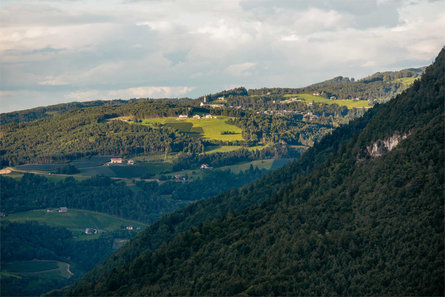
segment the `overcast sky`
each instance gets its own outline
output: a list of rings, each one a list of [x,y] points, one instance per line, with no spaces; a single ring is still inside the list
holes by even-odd
[[[238,86],[250,88],[271,87],[299,87],[331,78],[339,75],[360,78],[376,72],[429,65],[445,43],[445,1],[385,0],[198,0],[124,0],[88,1],[66,0],[40,1],[0,0],[0,113],[59,103],[100,99],[153,97],[194,97]]]

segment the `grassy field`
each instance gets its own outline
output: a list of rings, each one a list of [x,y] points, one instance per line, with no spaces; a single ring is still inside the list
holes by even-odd
[[[419,77],[402,77],[404,78],[399,78],[394,80],[394,82],[398,82],[403,84],[407,86],[409,86],[413,84],[415,80],[419,79]]]
[[[287,159],[272,159],[256,160],[248,162],[243,162],[233,165],[224,166],[213,169],[216,170],[230,170],[234,173],[238,174],[239,172],[244,171],[249,169],[251,164],[255,168],[263,169],[268,170],[273,170],[283,166],[288,162],[294,159],[285,158]],[[190,170],[185,170],[174,172],[169,173],[165,175],[171,176],[180,175],[187,175],[191,179],[195,179],[199,177],[202,177],[203,171],[199,169],[188,169]]]
[[[251,151],[256,150],[261,150],[267,147],[263,145],[258,145],[256,146],[249,147],[237,146],[212,146],[206,147],[206,149],[205,153],[212,153],[225,152],[229,152],[237,150],[243,148],[245,148]]]
[[[19,165],[14,168],[18,170],[35,171],[39,171],[43,172],[47,171],[49,172],[54,171],[58,168],[63,166],[67,164],[25,164],[23,165]]]
[[[366,100],[355,101],[351,100],[344,99],[336,100],[331,100],[323,97],[317,96],[315,96],[311,94],[285,94],[287,95],[283,95],[288,98],[293,97],[295,97],[303,100],[308,103],[312,102],[316,103],[333,104],[337,104],[342,106],[346,106],[348,108],[359,108],[370,107],[370,102]]]
[[[259,169],[271,170],[276,169],[283,166],[292,159],[266,159],[262,160],[256,160],[249,162],[245,162],[234,165],[221,167],[220,170],[225,170],[229,169],[234,173],[238,173],[249,169],[251,165],[255,168],[255,167]]]
[[[43,176],[52,182],[58,182],[65,179],[69,176],[71,176],[77,180],[79,181],[84,180],[89,178],[89,176],[85,176],[77,174],[75,175],[52,174],[44,171],[28,170],[18,170],[18,172],[15,168],[11,173],[3,175],[9,177],[16,179],[21,179],[23,176],[25,172],[27,172]]]
[[[242,146],[207,146],[206,149],[205,153],[210,153],[229,152],[238,150],[242,148]]]
[[[70,264],[64,262],[52,260],[29,260],[27,261],[14,261],[6,263],[2,268],[2,273],[6,273],[20,277],[20,275],[34,275],[39,277],[50,278],[63,278],[68,279],[73,275],[69,269],[70,268]]]
[[[159,124],[174,128],[186,133],[209,140],[230,141],[244,140],[241,134],[243,130],[237,126],[226,123],[229,118],[231,117],[219,116],[217,118],[207,119],[193,119],[177,120],[177,118],[170,117],[164,118],[151,118],[143,120],[143,124],[154,126]],[[220,134],[225,131],[229,131],[235,133],[226,135]]]
[[[145,224],[130,220],[123,219],[106,214],[92,211],[75,209],[69,209],[67,213],[60,213],[56,212],[47,214],[46,209],[40,209],[38,210],[34,210],[12,214],[0,220],[7,220],[15,222],[36,221],[52,226],[64,227],[72,231],[76,238],[84,240],[96,238],[100,234],[90,235],[84,234],[85,228],[93,228],[97,229],[101,232],[106,231],[113,231],[121,229],[121,225],[132,225],[135,227],[145,227]]]

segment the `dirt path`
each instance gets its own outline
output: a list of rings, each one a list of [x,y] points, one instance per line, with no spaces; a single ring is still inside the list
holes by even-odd
[[[66,271],[69,273],[69,277],[67,278],[69,278],[75,274],[71,272],[70,269],[70,264],[68,264],[67,267]]]

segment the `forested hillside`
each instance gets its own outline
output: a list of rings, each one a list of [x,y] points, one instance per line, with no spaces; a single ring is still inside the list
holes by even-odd
[[[49,162],[57,160],[70,160],[97,154],[104,155],[128,155],[164,151],[168,150],[173,152],[184,151],[202,151],[202,146],[201,142],[175,130],[167,128],[159,129],[138,125],[129,125],[121,121],[107,121],[115,116],[114,107],[96,107],[86,110],[77,110],[52,117],[21,124],[12,123],[2,127],[3,136],[1,137],[2,163],[11,165],[32,162]],[[153,104],[150,108],[155,109],[157,105]],[[169,109],[165,112],[176,112]],[[144,112],[150,113],[150,109]]]
[[[334,78],[326,81],[314,84],[304,88],[266,88],[254,90],[249,90],[249,94],[256,95],[298,94],[318,92],[320,96],[328,98],[332,96],[348,99],[356,98],[365,99],[378,102],[385,102],[395,95],[400,93],[409,87],[414,81],[420,77],[425,68],[411,68],[399,71],[379,72],[359,80],[340,76]]]
[[[200,200],[243,185],[252,182],[265,174],[264,170],[252,168],[237,174],[227,171],[208,171],[200,178],[186,183],[175,181],[167,181],[159,185],[156,181],[137,181],[135,188],[130,188],[122,182],[117,182],[108,177],[98,176],[78,182],[72,177],[68,177],[56,183],[51,182],[47,178],[37,175],[27,173],[19,180],[7,177],[0,176],[0,182],[2,197],[2,203],[0,207],[0,211],[6,214],[35,209],[50,208],[65,206],[72,208],[86,209],[106,213],[124,218],[136,220],[146,223],[153,223],[163,216],[194,201]]]
[[[250,90],[239,88],[208,95],[195,100],[187,99],[165,99],[161,100],[145,99],[120,100],[62,104],[9,113],[1,114],[0,139],[1,166],[9,166],[30,163],[66,162],[95,155],[112,155],[128,157],[158,153],[180,153],[191,154],[195,157],[215,146],[232,146],[229,151],[242,147],[280,145],[285,147],[280,156],[294,157],[300,154],[294,152],[292,146],[310,147],[335,128],[363,114],[366,108],[370,108],[373,101],[383,101],[400,92],[420,76],[421,70],[412,69],[388,73],[378,73],[368,78],[355,82],[345,78],[330,81],[299,89],[290,89],[282,88]],[[199,134],[199,127],[193,129],[193,133],[185,133],[181,128],[181,123],[174,125],[140,125],[143,120],[157,118],[175,118],[181,115],[189,117],[207,115],[232,117],[229,123],[242,129],[242,139],[230,141],[210,140],[205,135]],[[323,101],[333,95],[345,100]],[[321,92],[319,96],[311,96],[314,91]],[[293,98],[289,97],[299,94],[304,97]],[[354,101],[358,96],[362,102]],[[214,105],[206,103],[219,103]]]
[[[442,50],[435,62],[410,89],[385,105],[379,105],[351,124],[339,129],[308,151],[300,161],[286,167],[239,191],[207,200],[207,212],[197,215],[205,204],[196,204],[161,221],[138,236],[121,252],[106,261],[110,266],[92,272],[106,274],[90,275],[67,292],[71,296],[94,295],[325,295],[443,295],[444,287],[444,219],[443,197],[444,187],[444,134],[445,50]],[[219,209],[222,217],[212,221],[202,218]],[[241,205],[232,212],[224,203]],[[161,244],[183,230],[187,230],[159,248]],[[123,265],[112,267],[112,262]]]

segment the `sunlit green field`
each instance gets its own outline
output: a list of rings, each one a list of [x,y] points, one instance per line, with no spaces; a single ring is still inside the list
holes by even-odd
[[[358,101],[342,99],[338,100],[332,100],[319,96],[315,96],[311,94],[285,94],[287,95],[283,95],[288,98],[295,97],[303,100],[308,103],[312,102],[316,103],[331,104],[336,104],[350,108],[359,108],[370,107],[370,102],[365,100],[362,100]]]
[[[154,125],[158,124],[177,129],[183,132],[198,136],[208,140],[231,141],[244,140],[242,136],[242,129],[234,125],[228,124],[227,121],[231,117],[219,116],[217,118],[207,119],[189,119],[179,120],[173,117],[161,118],[151,118],[143,120],[142,124],[150,125]],[[229,131],[235,134],[228,134],[224,135],[221,133]]]
[[[266,159],[262,160],[256,160],[248,162],[245,162],[234,165],[226,166],[218,168],[218,170],[225,170],[229,169],[234,173],[239,173],[239,172],[247,170],[252,166],[255,168],[268,170],[272,170],[283,166],[288,162],[292,160],[293,159]]]
[[[402,77],[404,78],[399,78],[394,80],[394,82],[398,82],[403,84],[409,86],[414,83],[415,80],[419,79],[419,77]]]
[[[242,146],[208,146],[210,147],[206,147],[206,149],[205,153],[222,153],[234,151],[238,150],[242,148]]]
[[[15,222],[34,221],[52,226],[64,227],[73,232],[74,235],[79,239],[91,239],[96,238],[100,234],[90,235],[84,234],[85,228],[94,228],[100,231],[112,231],[119,230],[122,225],[130,225],[143,228],[145,224],[130,220],[123,219],[106,214],[92,211],[75,209],[69,209],[67,213],[58,213],[60,212],[47,213],[46,209],[39,209],[11,214],[0,220],[7,220]]]

